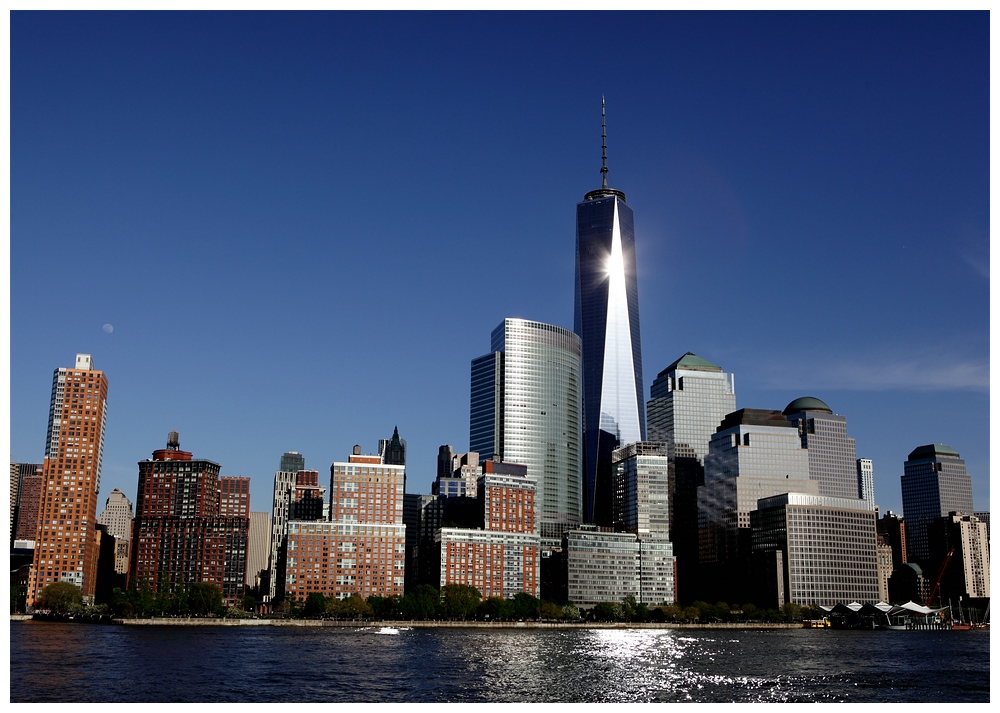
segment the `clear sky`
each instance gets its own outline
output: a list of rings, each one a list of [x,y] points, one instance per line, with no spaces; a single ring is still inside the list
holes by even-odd
[[[134,500],[139,462],[179,430],[181,447],[222,465],[222,474],[251,476],[253,510],[270,510],[273,476],[284,450],[298,450],[326,482],[332,461],[345,459],[355,443],[369,453],[397,427],[408,444],[407,491],[429,492],[440,444],[468,449],[470,360],[489,351],[490,331],[508,315],[572,327],[576,203],[600,183],[600,102],[607,97],[609,180],[634,210],[645,393],[659,371],[689,350],[735,373],[738,407],[783,409],[796,396],[814,395],[845,416],[859,456],[873,459],[877,503],[901,511],[899,475],[912,448],[937,441],[959,450],[971,472],[976,509],[989,508],[989,13],[94,13],[12,13],[10,25],[10,455],[15,462],[42,460],[53,370],[89,352],[111,382],[99,510],[114,486]]]

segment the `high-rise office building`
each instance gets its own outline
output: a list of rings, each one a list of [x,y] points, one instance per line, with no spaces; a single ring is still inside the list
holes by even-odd
[[[677,595],[687,602],[698,600],[698,524],[697,489],[704,484],[704,460],[708,453],[711,439],[726,415],[735,411],[734,375],[723,372],[721,367],[692,353],[688,352],[660,372],[651,387],[651,398],[647,404],[648,436],[650,441],[666,443],[669,462],[670,539],[675,551],[678,583]]]
[[[492,331],[491,353],[472,361],[470,424],[470,451],[478,453],[481,461],[497,459],[527,465],[529,477],[536,481],[536,523],[544,546],[559,546],[563,532],[576,526],[581,518],[580,486],[581,482],[580,338],[569,330],[535,321],[509,318]]]
[[[127,574],[129,566],[129,559],[134,517],[132,504],[120,489],[114,488],[106,501],[106,505],[98,519],[99,523],[106,526],[107,531],[115,540],[115,554],[114,571],[120,574]]]
[[[965,463],[954,449],[942,444],[931,444],[918,447],[909,454],[901,480],[903,512],[907,530],[907,552],[910,559],[926,566],[930,553],[927,529],[933,519],[946,516],[952,511],[970,513],[974,511],[970,475],[966,472]]]
[[[208,460],[192,458],[192,453],[180,450],[178,432],[170,431],[166,448],[153,451],[151,459],[139,462],[136,510],[130,567],[130,582],[148,582],[155,592],[163,585],[172,588],[197,583],[209,584],[219,589],[225,602],[235,604],[244,591],[249,518],[235,515],[225,516],[220,514],[219,464]]]
[[[818,482],[809,478],[808,452],[803,446],[795,423],[786,419],[778,410],[741,409],[726,416],[711,440],[709,453],[705,459],[705,484],[698,489],[700,595],[711,601],[736,601],[749,586],[750,512],[757,509],[758,499],[794,492],[818,495]]]
[[[657,442],[636,442],[614,450],[612,459],[615,466],[614,526],[616,530],[641,534],[658,534],[668,540],[671,524],[670,519],[668,451],[666,444]]]
[[[394,427],[393,435],[388,439],[380,439],[379,444],[378,453],[382,458],[384,463],[390,465],[405,465],[406,441],[400,438],[398,432],[398,427]]]
[[[762,499],[750,514],[753,555],[768,555],[775,565],[770,587],[761,587],[767,594],[756,603],[769,608],[777,608],[788,602],[804,605],[832,606],[853,601],[873,603],[879,600],[880,594],[874,513],[863,500],[790,492]],[[760,566],[754,573],[758,579],[772,573]]]
[[[814,397],[802,397],[791,401],[782,413],[798,427],[802,445],[808,452],[810,478],[817,482],[820,495],[843,498],[859,498],[857,462],[854,438],[847,437],[847,424],[844,416],[834,414],[828,405]]]
[[[98,544],[95,526],[107,405],[108,382],[103,372],[95,370],[91,355],[77,353],[74,368],[59,368],[54,371],[46,444],[43,463],[43,482],[40,496],[33,565],[27,601],[34,606],[45,587],[55,582],[66,581],[82,587],[84,597],[91,598],[95,592]]]
[[[583,202],[577,204],[574,330],[581,340],[582,358],[584,447],[583,516],[585,522],[609,525],[612,518],[613,485],[612,450],[628,443],[646,440],[633,215],[623,192],[608,187],[606,148],[602,145],[602,186],[586,194]],[[602,100],[602,144],[606,144],[605,137]]]
[[[856,462],[857,486],[858,493],[857,497],[867,502],[870,510],[875,511],[876,507],[874,491],[873,466],[871,459],[859,458]]]

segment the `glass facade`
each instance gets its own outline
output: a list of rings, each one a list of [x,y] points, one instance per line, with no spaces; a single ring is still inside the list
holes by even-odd
[[[808,450],[810,477],[818,483],[819,494],[833,497],[854,498],[859,497],[857,464],[855,440],[847,435],[846,417],[832,413],[829,409],[796,411],[792,408],[798,400],[787,406],[784,412],[788,419],[798,425],[802,446]]]
[[[621,192],[606,189],[591,192],[577,207],[577,223],[574,330],[580,336],[582,348],[584,423],[584,468],[583,491],[585,521],[609,526],[612,518],[613,487],[612,450],[626,444],[646,439],[643,393],[633,215]]]
[[[527,320],[509,318],[493,331],[491,338],[492,353],[472,361],[470,420],[470,450],[478,453],[482,462],[499,455],[504,461],[527,465],[527,475],[536,482],[535,513],[543,547],[559,546],[563,532],[579,525],[581,517],[581,466],[582,462],[581,417],[580,340],[576,334],[560,327]]]
[[[971,486],[971,479],[959,454],[947,446],[936,444],[919,447],[912,452],[904,464],[904,474],[901,478],[903,513],[906,530],[908,559],[921,563],[926,562],[929,556],[928,526],[933,519],[947,515],[953,511],[972,513],[974,509]]]
[[[708,453],[711,439],[726,415],[736,410],[734,377],[717,365],[688,352],[659,373],[651,387],[650,399],[647,405],[647,427],[649,439],[666,443],[669,466],[670,539],[673,543],[677,559],[678,592],[687,602],[698,598],[698,523],[697,490],[704,482],[704,460]]]
[[[758,499],[790,492],[818,494],[817,483],[809,478],[809,463],[807,450],[803,448],[795,424],[789,421],[778,411],[742,409],[725,417],[710,444],[710,451],[705,460],[705,484],[698,489],[699,573],[704,590],[700,594],[714,600],[730,601],[748,586],[745,564],[749,554],[750,512],[756,509]]]

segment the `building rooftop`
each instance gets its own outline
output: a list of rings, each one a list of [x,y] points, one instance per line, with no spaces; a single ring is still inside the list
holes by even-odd
[[[681,369],[722,372],[721,367],[690,352],[688,352],[659,373],[658,376],[662,376],[677,369]]]
[[[960,458],[959,453],[947,445],[941,444],[927,444],[929,445],[920,446],[913,450],[909,455],[908,460],[918,460],[943,456],[943,457]]]
[[[833,413],[829,406],[821,400],[810,396],[798,398],[789,403],[784,410],[782,414],[787,415],[809,411],[825,412],[829,414]]]

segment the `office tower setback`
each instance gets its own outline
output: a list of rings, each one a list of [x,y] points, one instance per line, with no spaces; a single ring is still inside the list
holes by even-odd
[[[843,498],[859,498],[858,481],[858,469],[854,439],[847,436],[846,417],[835,415],[827,404],[814,397],[801,397],[788,404],[782,414],[797,425],[803,448],[807,449],[810,478],[818,483],[818,494]]]
[[[698,599],[698,521],[697,490],[704,482],[704,460],[708,453],[711,439],[725,416],[735,410],[734,375],[723,372],[722,367],[688,352],[660,372],[651,387],[651,397],[647,405],[648,431],[650,441],[666,443],[670,470],[669,477],[670,537],[676,556],[678,596],[683,595],[685,602]]]
[[[18,487],[16,504],[14,516],[14,527],[13,540],[34,542],[37,532],[39,506],[44,482],[44,470],[42,464],[12,464],[17,466]]]
[[[398,432],[398,428],[394,426],[394,431],[392,437],[388,439],[380,439],[378,453],[382,457],[383,463],[391,465],[405,465],[406,441],[400,438]]]
[[[219,497],[219,512],[220,516],[250,517],[250,478],[241,476],[220,476],[219,481],[220,492]]]
[[[180,450],[178,432],[170,431],[166,448],[153,451],[152,458],[140,462],[133,541],[130,568],[130,582],[148,582],[154,592],[163,586],[173,589],[196,583],[211,584],[220,590],[224,601],[233,605],[244,592],[249,518],[220,515],[219,463],[193,458],[191,453]]]
[[[903,514],[907,530],[907,552],[910,559],[926,565],[930,554],[927,528],[933,519],[946,516],[951,512],[970,513],[974,511],[970,477],[966,470],[964,462],[955,450],[943,444],[931,444],[918,447],[912,451],[904,465],[904,474],[901,479]]]
[[[705,484],[698,489],[699,545],[699,574],[704,589],[699,594],[708,601],[736,601],[749,585],[748,559],[750,551],[750,512],[757,509],[757,500],[790,492],[818,495],[818,482],[809,478],[808,452],[803,446],[795,423],[787,419],[777,410],[742,409],[726,416],[711,441],[709,454],[705,457]]]
[[[582,356],[584,450],[583,515],[585,521],[605,525],[611,524],[613,496],[611,454],[615,447],[646,439],[633,215],[623,192],[608,187],[606,155],[602,155],[602,187],[586,194],[583,202],[577,204],[574,330],[581,340]],[[605,135],[602,101],[602,144]]]
[[[536,489],[534,480],[528,477],[527,465],[488,460],[483,462],[482,473],[477,484],[479,528],[442,527],[434,535],[439,565],[437,585],[442,588],[451,584],[463,584],[476,587],[484,598],[495,597],[511,598],[519,592],[526,592],[534,596],[539,596],[540,576],[539,537],[535,532],[535,515]]]
[[[33,567],[29,583],[28,604],[34,605],[45,587],[55,582],[66,581],[81,587],[85,598],[91,598],[95,592],[98,545],[95,527],[107,406],[108,382],[103,372],[97,371],[90,355],[77,353],[74,368],[57,368],[54,373],[44,460],[42,489],[39,500]]]
[[[97,521],[106,527],[107,533],[115,539],[115,552],[114,571],[120,574],[126,574],[129,570],[129,559],[133,528],[134,517],[132,504],[119,488],[114,488],[106,501],[106,505]]]
[[[870,510],[874,511],[876,507],[874,491],[873,466],[871,459],[858,458],[856,462],[857,486],[857,497],[867,502]]]
[[[491,353],[472,361],[470,420],[470,448],[483,462],[496,458],[527,465],[529,478],[536,482],[536,519],[543,546],[558,546],[563,532],[580,523],[581,441],[580,396],[580,341],[577,334],[562,328],[530,320],[507,318],[491,334]]]
[[[862,500],[792,492],[787,492],[776,496],[762,498],[754,511],[750,512],[753,554],[775,564],[774,571],[762,566],[754,567],[757,578],[770,574],[767,587],[761,587],[766,595],[758,600],[758,605],[776,609],[788,601],[802,605],[832,606],[848,602],[875,603],[880,597],[874,512]]]

